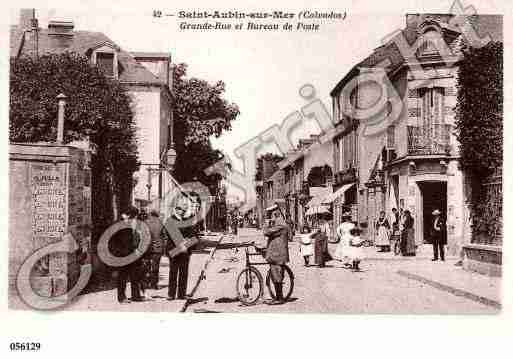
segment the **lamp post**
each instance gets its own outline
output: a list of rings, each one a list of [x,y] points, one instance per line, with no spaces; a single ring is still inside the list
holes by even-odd
[[[172,172],[174,168],[176,162],[177,154],[174,148],[173,144],[171,144],[170,148],[167,150],[166,155],[166,163],[169,171]]]
[[[57,96],[58,104],[58,114],[57,135],[57,141],[56,139],[57,144],[62,144],[63,142],[64,130],[64,114],[66,101],[65,101],[67,97],[62,93],[61,93]]]

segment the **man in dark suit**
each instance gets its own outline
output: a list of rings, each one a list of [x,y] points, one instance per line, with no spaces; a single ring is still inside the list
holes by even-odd
[[[440,258],[443,262],[445,259],[444,247],[447,243],[446,236],[445,224],[441,217],[441,212],[437,209],[431,213],[434,216],[431,229],[432,233],[432,241],[434,257],[431,261],[437,261],[440,253]]]
[[[265,302],[271,305],[282,304],[284,303],[283,290],[284,266],[289,260],[289,253],[288,244],[290,233],[290,229],[278,205],[276,204],[269,208],[272,220],[268,224],[263,231],[264,236],[268,238],[268,243],[265,255],[265,259],[270,265],[270,269],[271,279],[274,285],[276,294],[276,299]]]
[[[151,264],[150,271],[150,287],[154,289],[158,289],[159,273],[160,263],[162,255],[164,254],[165,248],[166,233],[162,222],[159,217],[159,213],[155,210],[151,210],[149,218],[145,221],[149,229],[151,237],[151,243],[148,256],[149,256]]]
[[[171,237],[169,237],[167,242],[166,251],[170,260],[169,273],[168,300],[182,299],[186,299],[189,263],[191,254],[191,247],[186,247],[184,243],[179,243],[179,253],[171,257],[169,257],[170,252],[176,250],[177,246]],[[175,206],[173,213],[166,223],[166,228],[172,228],[171,226],[177,226],[177,223],[191,218],[186,216],[186,210],[184,204]],[[179,230],[186,241],[191,241],[191,238],[196,236],[195,229],[191,226],[179,227]]]
[[[139,274],[140,259],[134,262],[118,268],[117,285],[117,299],[120,304],[128,303],[129,302],[126,297],[126,285],[129,280],[131,284],[131,301],[143,301],[144,299],[141,294],[140,283],[140,272]],[[124,228],[115,233],[111,241],[113,245],[112,252],[116,257],[126,257],[135,251],[139,245],[137,234],[135,228]],[[127,213],[122,215],[123,221],[132,226],[138,214],[137,208],[132,207],[127,210]]]

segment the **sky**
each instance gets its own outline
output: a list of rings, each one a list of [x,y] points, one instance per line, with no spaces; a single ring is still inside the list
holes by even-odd
[[[368,0],[350,1],[346,0],[309,2],[303,1],[280,2],[265,0],[248,2],[236,1],[220,1],[214,6],[207,2],[190,0],[182,3],[168,1],[134,2],[108,1],[52,2],[52,8],[44,1],[38,2],[37,15],[40,25],[46,27],[49,20],[74,20],[76,30],[102,31],[124,50],[170,52],[174,63],[188,63],[189,75],[213,82],[221,80],[226,84],[225,99],[240,106],[240,116],[233,123],[233,130],[212,141],[213,145],[229,154],[236,168],[242,171],[242,163],[235,158],[233,150],[274,124],[279,124],[289,114],[299,109],[307,103],[297,94],[300,87],[307,83],[313,85],[319,98],[331,109],[329,93],[337,83],[355,64],[363,59],[375,48],[381,45],[381,38],[405,25],[405,13],[431,12],[448,13],[453,0],[409,1],[391,1],[379,2]],[[321,21],[319,32],[209,31],[180,30],[178,24],[181,20],[170,17],[156,18],[152,17],[153,10],[160,10],[164,13],[175,13],[179,11],[205,10],[209,9],[226,10],[279,10],[297,12],[307,10],[347,12],[346,20]],[[480,13],[496,12],[500,8],[498,1],[472,1]],[[296,140],[317,131],[313,124],[306,123],[294,136]],[[17,22],[18,8],[10,8],[10,22]],[[267,146],[262,152],[276,149]],[[19,1],[19,6],[32,6]]]

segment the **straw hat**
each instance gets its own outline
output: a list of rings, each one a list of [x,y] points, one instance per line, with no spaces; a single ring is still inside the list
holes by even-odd
[[[437,209],[435,209],[432,213],[432,215],[439,215],[442,213]]]

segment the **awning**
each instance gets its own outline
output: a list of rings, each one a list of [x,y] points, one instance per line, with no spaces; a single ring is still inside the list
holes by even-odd
[[[306,207],[310,208],[321,205],[326,197],[331,194],[332,194],[331,189],[332,188],[322,187],[310,187],[310,192],[313,197],[308,203]]]
[[[319,206],[309,208],[305,214],[307,216],[315,215],[318,214],[322,214],[331,213],[329,209],[329,206],[323,205]]]
[[[343,195],[344,195],[345,192],[354,185],[355,185],[354,181],[353,183],[346,184],[344,185],[335,192],[327,196],[322,202],[322,204],[331,204],[334,200]]]

